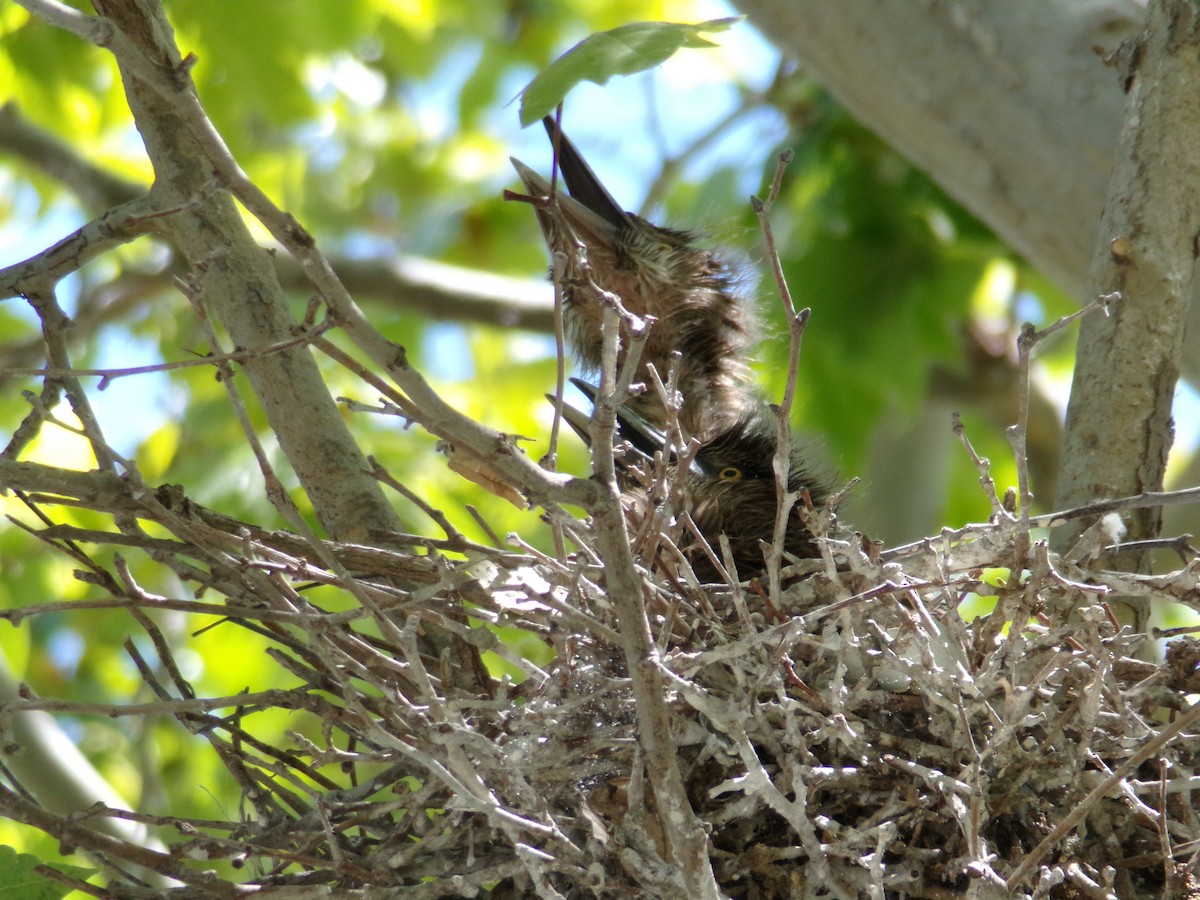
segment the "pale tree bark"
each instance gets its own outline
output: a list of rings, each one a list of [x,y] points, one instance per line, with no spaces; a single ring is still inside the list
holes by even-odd
[[[291,339],[294,320],[269,254],[253,240],[228,193],[214,189],[211,164],[172,102],[128,66],[132,54],[118,54],[126,95],[155,172],[155,190],[166,203],[190,207],[186,212],[161,218],[161,233],[186,255],[194,274],[188,289],[213,310],[238,348],[255,351]],[[307,347],[263,355],[243,367],[270,424],[323,526],[334,539],[364,539],[368,533],[399,530],[399,523],[342,418]],[[168,72],[182,65],[169,26],[157,3],[134,3],[97,0],[96,11],[109,18],[152,64]]]
[[[1200,11],[1187,0],[1151,0],[1145,31],[1122,54],[1122,79],[1127,88],[1126,111],[1107,203],[1100,226],[1088,293],[1121,295],[1109,316],[1088,316],[1082,322],[1068,416],[1058,506],[1066,508],[1097,499],[1161,490],[1173,433],[1171,414],[1183,340],[1186,308],[1192,295],[1200,220],[1200,59]],[[1150,508],[1129,514],[1127,540],[1145,540],[1159,536],[1162,509]],[[1145,629],[1149,608],[1141,601],[1130,608],[1129,622],[1138,633]],[[1079,529],[1058,529],[1055,544],[1065,551]],[[1139,571],[1149,571],[1148,553],[1123,563]]]

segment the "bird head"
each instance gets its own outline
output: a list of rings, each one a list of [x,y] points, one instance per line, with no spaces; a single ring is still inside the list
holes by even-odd
[[[602,325],[605,304],[615,295],[628,313],[656,320],[642,351],[637,379],[649,383],[647,368],[652,365],[664,382],[676,358],[678,369],[676,386],[686,399],[679,419],[688,435],[702,440],[732,425],[748,408],[752,379],[747,363],[751,331],[747,306],[736,294],[730,267],[716,253],[698,246],[692,234],[658,226],[622,209],[552,118],[543,121],[555,149],[558,167],[571,196],[559,192],[551,200],[551,183],[517,159],[512,162],[531,197],[541,229],[552,254],[563,264],[554,274],[562,288],[568,340],[587,371],[598,372],[603,344]],[[647,391],[633,406],[653,421],[664,421],[666,413],[654,391]]]
[[[695,457],[697,472],[690,472],[685,482],[687,511],[720,560],[719,535],[725,534],[740,577],[745,579],[764,570],[763,545],[772,543],[778,508],[777,487],[772,462],[778,446],[778,422],[771,408],[764,405],[741,416],[734,424],[701,446]],[[787,491],[802,494],[801,500],[791,508],[784,531],[783,550],[801,558],[817,556],[816,545],[806,519],[807,504],[821,506],[831,493],[828,479],[811,469],[801,446],[790,447]],[[716,575],[706,556],[693,548],[689,553],[695,574],[702,578]]]
[[[558,169],[571,195],[557,194],[557,203],[536,205],[538,220],[551,251],[571,255],[581,244],[597,286],[620,297],[628,310],[637,315],[655,315],[656,294],[705,279],[719,278],[724,267],[708,252],[697,247],[690,233],[654,225],[640,216],[625,210],[616,202],[573,143],[561,132],[552,117],[542,120],[557,154]],[[514,158],[513,165],[532,198],[547,198],[552,194],[549,180]]]
[[[720,535],[725,534],[740,578],[749,578],[764,569],[763,545],[772,542],[778,509],[773,460],[778,444],[778,425],[774,410],[764,404],[738,418],[733,424],[701,444],[684,467],[680,465],[689,454],[681,454],[662,430],[626,404],[617,410],[618,437],[626,446],[618,475],[625,496],[639,507],[650,501],[645,473],[651,470],[656,454],[663,453],[668,463],[668,481],[673,479],[678,486],[676,514],[687,512],[718,559],[722,559]],[[822,505],[831,493],[829,480],[809,467],[800,447],[791,448],[788,478],[788,492],[807,492],[807,501],[815,507]],[[816,556],[816,544],[805,518],[805,506],[802,502],[791,509],[784,536],[784,550],[799,557]],[[679,544],[698,578],[707,581],[718,580],[719,574],[702,546],[683,535]],[[567,422],[586,443],[591,444],[587,415],[564,403],[560,407]],[[597,389],[578,378],[571,382],[593,401]]]

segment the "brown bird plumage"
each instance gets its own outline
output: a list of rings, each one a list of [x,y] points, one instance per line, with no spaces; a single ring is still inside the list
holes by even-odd
[[[647,366],[652,364],[664,379],[674,353],[679,353],[677,386],[684,400],[677,420],[686,437],[701,441],[691,467],[679,474],[685,508],[720,559],[719,534],[727,535],[740,577],[749,577],[763,569],[762,544],[772,539],[777,507],[772,461],[777,445],[776,415],[757,391],[747,362],[751,344],[750,318],[727,266],[711,251],[697,247],[691,234],[657,226],[620,208],[567,137],[549,117],[543,122],[558,152],[558,165],[571,196],[558,194],[556,203],[534,206],[550,252],[566,262],[560,275],[569,343],[587,371],[597,371],[600,361],[602,300],[596,288],[615,294],[630,313],[656,318],[639,364],[638,379],[648,380]],[[634,458],[648,459],[657,451],[673,453],[665,444],[667,413],[653,390],[626,403],[619,416],[620,435],[635,448]],[[807,490],[813,505],[823,504],[830,492],[828,482],[815,474],[798,448],[792,448],[788,490]],[[815,544],[799,509],[794,509],[785,536],[785,550],[800,557],[815,555]],[[551,184],[518,160],[512,161],[531,196],[547,198]],[[713,578],[717,573],[700,546],[683,546],[698,577]],[[587,440],[587,417],[568,407],[562,409],[569,423]],[[635,478],[626,478],[625,489],[640,502],[646,499]],[[595,392],[588,383],[574,380],[591,397]]]
[[[636,380],[649,385],[647,367],[651,364],[666,382],[673,352],[681,354],[676,386],[686,400],[679,421],[686,434],[703,440],[734,424],[755,402],[747,359],[751,343],[749,315],[732,288],[733,273],[713,252],[695,246],[690,233],[656,226],[622,209],[612,198],[575,147],[548,117],[545,126],[558,150],[559,170],[572,196],[559,195],[557,205],[537,207],[538,219],[551,252],[563,254],[569,265],[563,279],[568,339],[586,371],[596,373],[600,364],[603,303],[595,288],[617,295],[626,310],[640,317],[653,316],[656,320],[640,359]],[[550,182],[517,160],[512,161],[531,196],[544,197],[550,193]],[[666,416],[656,391],[649,390],[632,402],[638,411],[654,422]],[[590,273],[576,270],[576,239],[584,245]]]

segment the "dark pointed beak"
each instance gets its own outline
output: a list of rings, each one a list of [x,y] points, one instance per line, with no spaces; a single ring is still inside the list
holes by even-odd
[[[558,208],[573,232],[585,243],[612,248],[619,233],[634,226],[634,218],[622,209],[604,187],[578,150],[559,129],[552,118],[548,117],[542,121],[558,153],[558,168],[571,196],[558,193]],[[529,194],[539,198],[549,196],[551,186],[548,180],[517,159],[510,159]],[[550,207],[537,207],[537,216],[544,232],[549,239],[555,231],[553,224],[555,214]]]
[[[551,394],[544,395],[559,411],[563,418],[580,439],[590,448],[591,442],[589,429],[590,417],[586,414]]]
[[[632,447],[637,459],[631,462],[652,461],[656,453],[665,450],[667,442],[664,433],[648,420],[626,404],[617,410],[617,426],[619,437]],[[559,407],[564,419],[589,448],[591,444],[589,428],[591,417],[563,402]],[[594,403],[598,394],[596,387],[578,378],[571,377],[570,382]],[[691,474],[704,477],[710,474],[694,458],[690,467]],[[556,402],[552,395],[545,395],[552,403]]]
[[[552,145],[557,153],[558,167],[572,197],[607,222],[614,228],[619,229],[631,227],[632,221],[631,216],[621,208],[605,188],[576,147],[559,128],[554,118],[547,115],[542,121]]]

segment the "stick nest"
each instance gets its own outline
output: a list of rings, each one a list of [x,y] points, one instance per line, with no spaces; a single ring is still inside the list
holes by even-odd
[[[709,858],[722,892],[729,897],[1200,896],[1192,871],[1200,829],[1194,810],[1200,748],[1187,695],[1200,691],[1200,640],[1178,637],[1159,666],[1138,657],[1146,637],[1117,628],[1104,601],[1112,593],[1194,603],[1196,566],[1154,577],[1102,571],[1054,557],[1003,513],[991,523],[888,552],[848,534],[824,540],[820,559],[795,562],[775,603],[754,583],[734,589],[690,586],[662,574],[661,551],[643,549],[642,588],[659,659],[672,733],[690,804],[709,835]],[[226,598],[231,627],[251,627],[273,638],[282,679],[296,680],[228,716],[229,698],[196,699],[174,715],[213,746],[243,790],[244,810],[228,823],[145,816],[174,829],[175,841],[166,854],[89,837],[76,818],[45,819],[44,829],[106,858],[125,896],[162,896],[123,872],[135,861],[178,879],[182,896],[240,896],[250,883],[269,890],[334,891],[338,896],[683,897],[643,758],[639,720],[613,605],[586,525],[574,535],[583,550],[564,559],[426,542],[394,549],[325,543],[240,526],[160,490],[152,509],[179,541],[156,540],[151,550],[179,573]],[[108,591],[137,610],[175,684],[152,682],[163,701],[194,696],[144,610],[152,602],[114,575]],[[271,707],[307,711],[322,723],[273,747],[253,733],[254,711]],[[298,584],[339,585],[358,601],[348,613],[321,610]],[[539,667],[514,651],[513,628],[553,650],[553,662]],[[968,596],[995,609],[966,622],[959,611]],[[483,659],[503,659],[523,676],[495,678]]]

